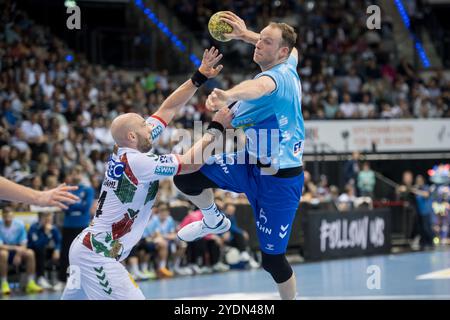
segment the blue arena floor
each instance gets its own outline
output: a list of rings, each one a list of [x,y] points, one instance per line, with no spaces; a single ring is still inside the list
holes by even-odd
[[[298,264],[294,266],[297,277],[299,299],[450,299],[450,248],[442,248],[434,251],[367,257]],[[220,300],[231,299],[254,300],[279,299],[274,284],[268,274],[262,269],[243,271],[230,271],[225,273],[195,276],[143,282],[138,283],[147,299],[216,299]],[[61,292],[49,292],[43,294],[23,296],[14,295],[2,299],[31,299],[36,300],[59,299]],[[379,272],[379,288],[369,289],[367,285],[368,279],[372,275],[370,266],[374,266]]]

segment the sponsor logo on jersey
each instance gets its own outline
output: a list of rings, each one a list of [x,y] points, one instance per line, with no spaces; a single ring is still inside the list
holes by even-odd
[[[163,164],[173,163],[174,161],[173,162],[173,157],[170,155],[161,155],[159,158],[159,162]]]
[[[105,178],[103,182],[103,186],[111,189],[116,190],[118,186],[119,182],[119,181],[115,179],[111,179]]]
[[[167,166],[157,166],[155,170],[155,174],[169,176],[171,176],[175,174],[175,167]]]
[[[259,216],[259,220],[263,222],[263,224],[266,224],[268,220],[264,211],[262,207],[260,210]]]
[[[162,133],[163,129],[163,127],[159,125],[152,127],[151,136],[152,140],[154,140]]]
[[[279,122],[279,126],[281,127],[287,125],[289,121],[287,117],[283,115],[280,118]]]
[[[284,131],[284,133],[283,131],[281,135],[282,137],[282,141],[287,141],[291,140],[291,136],[292,137],[290,133],[288,131]]]
[[[117,161],[113,160],[115,159],[110,158],[108,162],[106,175],[107,175],[108,178],[115,180],[119,180],[120,178],[123,174],[125,170],[125,163]]]
[[[247,118],[240,120],[236,120],[234,127],[237,128],[243,128],[247,127],[254,126],[255,122],[253,118]]]
[[[271,235],[272,231],[272,229],[270,228],[265,227],[259,220],[257,222],[256,220],[257,229],[263,233],[266,234]]]
[[[298,142],[294,144],[293,148],[294,154],[295,156],[299,154],[301,152],[302,148],[303,141],[298,141]]]

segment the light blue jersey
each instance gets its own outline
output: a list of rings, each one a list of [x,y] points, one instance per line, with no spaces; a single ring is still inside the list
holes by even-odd
[[[270,161],[274,168],[282,169],[302,166],[302,159],[305,135],[304,124],[301,108],[301,83],[296,69],[298,61],[291,55],[286,62],[277,65],[269,70],[260,73],[254,77],[268,76],[272,78],[276,84],[276,89],[270,94],[257,99],[246,101],[238,101],[232,108],[234,115],[232,126],[236,128],[243,128],[247,138],[246,147],[247,153],[251,156],[266,164]]]
[[[150,220],[144,231],[143,238],[145,238],[153,235],[157,232],[158,232],[162,235],[166,235],[172,232],[176,232],[176,227],[175,222],[171,216],[168,216],[164,222],[160,220],[159,216],[155,215]]]
[[[18,220],[14,219],[9,227],[6,227],[3,221],[0,219],[0,244],[11,245],[23,245],[27,244],[27,235],[24,223]]]

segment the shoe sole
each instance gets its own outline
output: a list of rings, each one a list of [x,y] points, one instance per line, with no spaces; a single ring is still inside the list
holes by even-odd
[[[210,234],[221,234],[227,232],[231,227],[231,223],[229,219],[228,218],[224,218],[227,220],[223,220],[222,219],[222,223],[225,221],[225,224],[226,222],[227,226],[225,226],[220,229],[219,230],[221,231],[213,232],[209,232],[194,239],[189,241],[187,240],[182,239],[178,234],[177,232],[177,235],[178,239],[185,242],[193,242],[201,239],[206,236]],[[221,227],[219,226],[213,229],[209,228],[207,229],[211,230],[218,230],[217,228]],[[226,229],[224,230],[222,232],[222,229]]]

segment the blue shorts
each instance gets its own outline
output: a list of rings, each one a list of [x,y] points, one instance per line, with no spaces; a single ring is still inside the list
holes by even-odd
[[[262,175],[259,167],[253,164],[237,164],[238,153],[231,153],[212,156],[214,158],[223,160],[211,164],[207,163],[201,168],[201,172],[208,178],[218,185],[219,188],[239,193],[245,193],[252,207],[256,223],[257,232],[260,244],[260,249],[267,254],[280,254],[285,253],[288,243],[293,223],[301,198],[304,180],[304,176],[303,171],[300,175],[293,177],[283,178],[267,175]],[[231,158],[233,158],[234,164],[226,164],[226,157]]]
[[[13,264],[14,257],[16,256],[16,251],[11,250],[10,252],[9,250],[8,257],[8,264],[11,265]]]

